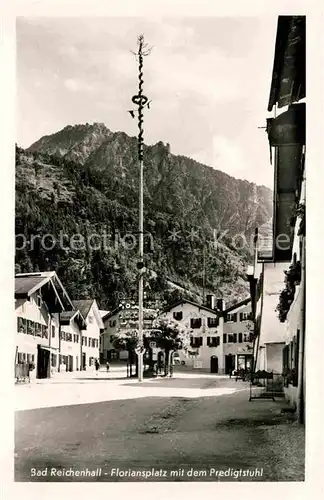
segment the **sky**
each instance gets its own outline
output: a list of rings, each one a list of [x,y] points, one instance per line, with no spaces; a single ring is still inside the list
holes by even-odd
[[[187,156],[238,178],[272,187],[273,172],[269,162],[269,147],[265,130],[257,128],[265,126],[273,65],[277,20],[275,16],[249,18],[245,17],[171,18],[115,18],[107,17],[67,18],[17,18],[17,144],[22,147],[28,147],[42,136],[54,133],[68,125],[83,123],[103,122],[112,131],[123,131],[132,136],[137,135],[137,124],[126,111],[133,108],[131,97],[137,93],[138,79],[137,61],[132,52],[137,50],[137,35],[143,34],[152,51],[144,60],[144,93],[152,101],[150,109],[145,112],[145,142],[150,145],[160,141],[170,144],[171,153]]]

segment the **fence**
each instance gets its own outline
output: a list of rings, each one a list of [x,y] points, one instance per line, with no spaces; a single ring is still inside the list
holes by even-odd
[[[19,363],[15,365],[15,382],[18,383],[26,383],[30,382],[29,369],[29,363]]]
[[[249,401],[256,399],[271,399],[274,401],[276,397],[284,397],[283,382],[283,378],[281,374],[276,374],[272,372],[268,372],[263,370],[264,371],[257,371],[251,375],[250,386],[250,396]]]

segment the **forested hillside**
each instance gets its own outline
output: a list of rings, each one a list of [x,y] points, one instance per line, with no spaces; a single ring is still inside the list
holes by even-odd
[[[137,284],[138,188],[137,139],[120,132],[113,133],[102,124],[69,126],[57,133],[40,139],[27,150],[16,147],[16,235],[24,235],[26,243],[22,249],[22,237],[17,237],[16,271],[24,272],[55,269],[74,298],[96,297],[102,309],[112,307],[118,303],[122,295],[136,297]],[[228,304],[246,295],[247,285],[244,277],[247,263],[251,260],[250,247],[242,248],[241,240],[234,235],[243,234],[249,243],[255,227],[269,220],[271,213],[271,190],[249,182],[235,179],[222,172],[185,157],[170,154],[168,147],[161,142],[145,148],[144,197],[146,288],[146,298],[170,298],[166,288],[166,279],[175,282],[199,296],[202,292],[203,272],[205,267],[205,289],[225,298]],[[215,248],[215,237],[228,231]],[[46,249],[40,239],[50,234],[45,239]]]

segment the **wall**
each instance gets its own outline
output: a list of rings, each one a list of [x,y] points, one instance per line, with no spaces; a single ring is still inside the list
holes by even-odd
[[[169,320],[177,322],[181,327],[190,332],[190,335],[194,337],[203,337],[203,343],[201,347],[199,347],[199,353],[197,357],[193,358],[186,356],[184,352],[179,353],[181,358],[190,366],[194,366],[194,361],[196,360],[201,363],[201,368],[210,370],[211,357],[215,355],[218,359],[218,372],[221,373],[224,371],[224,362],[222,337],[223,333],[223,318],[220,317],[219,326],[210,328],[207,324],[207,317],[217,318],[217,313],[200,308],[189,303],[183,303],[173,308],[168,312],[161,315],[161,319],[165,318]],[[211,347],[207,346],[207,337],[215,337],[220,336],[220,345],[216,347]],[[194,329],[191,328],[190,321],[193,318],[202,318],[202,324],[200,328]],[[177,312],[183,312],[183,317],[181,321],[176,321],[173,314]],[[195,351],[195,348],[190,348],[190,350]]]
[[[283,348],[286,343],[270,343],[265,345],[265,370],[271,372],[278,374],[282,374],[283,358]]]
[[[82,331],[82,337],[87,337],[87,345],[82,344],[82,353],[86,353],[86,366],[87,368],[91,367],[94,368],[94,359],[99,359],[99,347],[100,329],[100,325],[98,321],[98,314],[100,318],[100,314],[97,306],[94,300],[86,319],[87,329]],[[89,338],[96,339],[96,347],[89,347],[88,342],[89,342]],[[91,366],[89,363],[91,357],[92,359]],[[82,361],[80,358],[80,364]]]
[[[258,301],[262,304],[261,319],[260,332],[256,370],[266,370],[267,364],[267,351],[265,347],[268,342],[280,343],[285,342],[285,325],[279,321],[278,314],[276,310],[279,300],[280,291],[284,288],[284,271],[288,269],[290,263],[264,263],[263,269],[264,275],[263,292],[262,290],[263,297]],[[277,367],[283,355],[278,351],[276,355],[278,359],[274,359],[275,353],[271,350],[271,363]]]
[[[80,366],[80,343],[81,333],[79,327],[76,322],[72,320],[69,325],[61,325],[61,333],[65,332],[72,334],[72,341],[66,341],[62,339],[61,342],[60,354],[63,356],[73,356],[72,366],[68,366],[67,370],[72,371],[79,370]],[[76,334],[78,340],[76,343],[74,339]]]
[[[34,322],[39,323],[47,327],[48,331],[48,338],[37,336],[35,336],[24,333],[18,332],[18,321],[17,319],[16,338],[16,344],[19,353],[24,353],[33,356],[33,361],[37,366],[37,345],[40,344],[46,346],[50,346],[50,315],[44,302],[42,302],[41,308],[37,304],[37,294],[33,294],[30,298],[30,300],[24,299],[16,300],[16,316],[33,321]]]
[[[107,351],[109,351],[113,349],[113,345],[111,341],[111,337],[116,335],[118,333],[119,325],[119,312],[118,312],[104,321],[104,331],[102,335],[102,342],[103,356],[104,360],[107,360]]]
[[[107,359],[107,352],[114,348],[114,347],[111,341],[111,338],[121,332],[125,331],[125,332],[138,329],[138,308],[136,307],[134,308],[126,308],[118,312],[112,316],[104,320],[104,332],[102,335],[103,350],[103,354],[104,360]],[[143,313],[144,325],[143,323],[144,330],[144,334],[146,329],[150,330],[153,326],[153,320],[149,319],[152,314],[157,315],[156,310],[144,308]],[[136,319],[130,322],[128,327],[127,322],[123,317],[125,313],[129,313],[134,315]],[[122,353],[122,358],[125,359],[126,354]]]

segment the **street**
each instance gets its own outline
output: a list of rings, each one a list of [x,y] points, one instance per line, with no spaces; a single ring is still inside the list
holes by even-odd
[[[228,470],[262,470],[262,476],[240,478],[236,480],[283,481],[301,481],[304,477],[304,429],[294,422],[291,414],[281,412],[286,405],[281,398],[277,401],[257,400],[249,402],[248,384],[221,376],[193,373],[175,373],[172,379],[164,378],[145,380],[140,384],[135,380],[123,378],[124,372],[116,370],[109,373],[103,372],[59,378],[33,385],[16,387],[15,452],[15,480],[20,481],[69,481],[73,480],[110,481],[143,480],[125,475],[124,470],[154,470],[151,477],[144,480],[194,480],[187,470]],[[47,468],[80,470],[87,468],[93,470],[101,469],[101,475],[96,477],[72,477],[32,476],[31,470],[43,471]],[[170,478],[170,470],[185,470],[184,476]],[[226,478],[208,476],[195,478],[202,480],[230,480]],[[165,477],[153,477],[160,468],[167,472]]]

